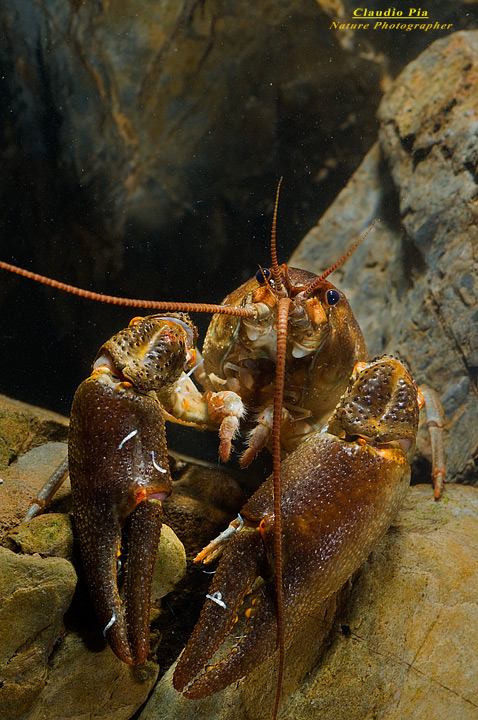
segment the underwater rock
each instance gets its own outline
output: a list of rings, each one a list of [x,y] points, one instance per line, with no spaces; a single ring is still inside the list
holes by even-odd
[[[0,495],[0,544],[8,532],[22,522],[32,502],[46,482],[65,460],[67,453],[67,442],[46,442],[20,456],[1,472]],[[66,501],[70,488],[68,479],[59,490],[51,506],[51,511],[65,511]]]
[[[476,329],[478,300],[477,257],[478,239],[477,219],[478,99],[478,32],[463,32],[437,41],[403,71],[383,100],[380,109],[380,144],[372,149],[356,173],[317,226],[305,238],[291,258],[291,264],[320,272],[342,255],[375,220],[375,227],[350,259],[334,273],[332,281],[345,291],[364,333],[371,355],[393,353],[407,361],[417,382],[430,384],[440,395],[446,415],[446,451],[448,480],[475,483],[478,452],[478,349]],[[430,457],[425,427],[419,431],[418,446],[420,456]]]
[[[72,519],[70,515],[62,513],[52,513],[48,512],[21,524],[8,533],[4,541],[4,545],[15,551],[25,554],[38,554],[44,557],[61,557],[73,561],[74,538],[73,534]]]
[[[259,4],[249,0],[239,10],[222,1],[161,3],[124,0],[120,9],[105,0],[94,3],[61,3],[51,0],[35,6],[26,0],[7,0],[0,13],[6,41],[1,58],[15,122],[8,140],[26,167],[43,168],[43,177],[30,176],[27,200],[37,199],[36,212],[21,218],[26,223],[33,221],[35,241],[30,244],[41,269],[64,271],[68,254],[77,283],[103,279],[107,271],[118,271],[127,246],[134,248],[136,263],[126,263],[125,271],[137,271],[143,289],[145,275],[152,273],[151,252],[154,245],[171,254],[170,240],[187,245],[188,257],[204,261],[204,270],[217,282],[219,253],[228,266],[231,254],[224,239],[205,245],[201,239],[237,231],[237,213],[259,215],[272,200],[271,190],[281,172],[292,176],[298,164],[305,162],[309,170],[300,176],[304,193],[312,193],[309,176],[328,168],[328,175],[351,173],[373,141],[383,68],[372,53],[350,52],[341,47],[330,30],[330,1],[266,0]],[[51,248],[48,240],[62,231],[70,238],[60,258]],[[310,205],[295,186],[302,201],[297,220]],[[324,164],[324,143],[335,164]],[[161,284],[173,289],[177,284],[163,275]]]
[[[6,534],[23,520],[30,504],[52,473],[66,459],[67,447],[68,419],[53,412],[2,396],[0,401],[0,544]],[[61,503],[69,490],[69,482],[66,482],[59,492],[55,500],[54,509],[63,509]]]
[[[305,618],[293,648],[287,654],[280,720],[309,720],[319,717],[323,720],[362,720],[366,717],[379,717],[385,720],[401,720],[408,717],[475,720],[478,701],[476,679],[478,672],[478,614],[476,604],[478,588],[478,489],[451,485],[442,501],[435,503],[429,485],[420,485],[410,488],[403,507],[389,532],[355,576],[354,582],[344,589],[338,599],[339,613],[335,605],[337,598],[329,598],[328,607],[318,608],[313,617]],[[139,720],[192,720],[198,718],[213,720],[231,720],[240,716],[256,720],[272,716],[277,673],[275,657],[249,676],[214,696],[198,701],[187,700],[173,690],[171,682],[173,668],[159,681]],[[333,629],[324,653],[323,638],[332,624]]]
[[[0,471],[4,470],[19,456],[31,449],[48,441],[59,441],[66,440],[68,427],[68,420],[62,416],[44,409],[26,404],[0,395]]]
[[[281,720],[308,720],[317,716],[324,720],[362,720],[366,717],[379,717],[383,720],[401,720],[408,718],[443,720],[475,720],[477,716],[478,696],[476,681],[478,674],[478,612],[476,602],[478,587],[478,489],[460,486],[448,487],[446,498],[437,503],[432,500],[429,486],[420,485],[411,488],[403,506],[391,529],[358,573],[346,610],[337,620],[339,624],[334,639],[315,672],[311,674],[280,716]]]
[[[76,574],[72,565],[62,558],[18,555],[0,546],[0,716],[12,720],[21,718],[39,696],[47,682],[48,674],[48,659],[63,634],[63,617],[71,602],[76,584]]]
[[[153,610],[160,606],[160,600],[174,589],[186,574],[186,554],[184,546],[172,529],[167,525],[163,524],[153,574],[151,592],[151,606]]]
[[[51,658],[48,665],[48,681],[36,704],[30,712],[23,716],[21,720],[63,720],[66,716],[74,720],[82,720],[86,717],[95,717],[104,720],[129,720],[146,699],[158,675],[158,664],[153,661],[146,661],[143,665],[134,667],[127,665],[119,660],[108,647],[94,649],[75,633],[69,633]]]

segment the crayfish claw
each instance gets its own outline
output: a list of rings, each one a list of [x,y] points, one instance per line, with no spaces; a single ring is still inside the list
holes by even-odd
[[[189,687],[183,692],[184,696],[190,699],[200,699],[222,690],[232,683],[247,675],[269,657],[274,651],[277,645],[276,612],[274,600],[269,594],[263,594],[259,591],[259,597],[247,622],[252,631],[245,630],[243,635],[237,638],[237,643],[233,645],[228,655],[215,664],[208,666],[205,672]]]
[[[174,688],[190,698],[202,698],[217,692],[236,680],[244,676],[270,654],[275,647],[277,640],[274,603],[271,597],[267,603],[267,596],[258,591],[260,596],[251,611],[246,611],[246,628],[226,656],[213,665],[209,664],[217,650],[223,651],[226,647],[223,643],[237,621],[244,598],[257,578],[263,572],[266,559],[265,548],[260,534],[256,529],[245,527],[231,538],[226,546],[198,622],[175,670],[173,681]]]
[[[103,633],[116,655],[127,664],[139,664],[145,661],[149,648],[150,598],[152,572],[161,530],[161,502],[170,492],[171,484],[164,433],[164,421],[160,405],[153,397],[140,393],[119,379],[107,368],[96,371],[78,387],[72,407],[69,438],[69,461],[73,498],[73,513],[80,551],[88,587]],[[123,526],[127,545],[123,603],[118,586],[117,566],[121,548]]]
[[[161,503],[157,500],[145,500],[138,505],[129,517],[128,528],[128,550],[124,591],[127,634],[133,660],[133,664],[142,664],[146,659],[148,654],[150,642],[150,611],[151,593],[145,590],[151,588],[155,558],[160,539],[163,515]]]
[[[128,639],[124,611],[117,585],[117,559],[120,553],[121,535],[121,529],[119,523],[112,514],[96,513],[91,507],[89,513],[83,513],[79,507],[75,515],[75,526],[82,554],[83,568],[98,620],[103,630],[103,634],[118,657],[125,663],[133,664],[133,658]]]
[[[75,516],[78,536],[82,548],[88,547],[88,552],[83,552],[84,571],[98,619],[103,629],[103,634],[118,657],[125,663],[137,665],[145,662],[149,650],[150,632],[150,593],[144,590],[151,587],[155,556],[160,537],[163,512],[160,502],[155,500],[147,500],[140,503],[132,512],[128,519],[128,544],[127,561],[125,566],[124,601],[120,595],[118,588],[117,567],[122,535],[120,525],[113,515],[96,515],[90,511],[87,517],[77,512]]]
[[[418,422],[417,388],[405,367],[392,357],[385,356],[357,369],[350,386],[327,423],[327,431],[314,433],[281,462],[282,578],[284,622],[284,647],[288,647],[297,625],[323,601],[339,590],[364,561],[392,523],[411,479],[407,454],[411,452]],[[261,665],[278,647],[278,617],[276,606],[274,476],[270,476],[242,508],[245,526],[218,544],[227,542],[199,621],[177,666],[173,681],[174,687],[189,698],[202,698],[221,690]],[[237,615],[245,616],[243,630],[229,634],[235,624]],[[215,547],[206,549],[206,556],[215,552]],[[252,591],[247,600],[243,602],[248,589]],[[376,402],[368,401],[378,395]]]

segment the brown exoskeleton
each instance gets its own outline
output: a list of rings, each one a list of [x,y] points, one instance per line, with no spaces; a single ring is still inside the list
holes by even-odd
[[[419,411],[419,393],[407,370],[396,358],[384,356],[370,363],[358,363],[346,391],[323,429],[312,433],[281,463],[282,571],[284,614],[284,643],[289,643],[298,624],[324,600],[339,589],[365,560],[391,524],[399,508],[410,479],[409,457],[414,447]],[[278,645],[276,613],[275,517],[272,478],[269,478],[246,504],[226,532],[204,550],[199,556],[205,563],[223,553],[200,618],[175,671],[173,684],[188,697],[201,698],[221,689],[248,673],[269,657]],[[228,655],[212,666],[207,664],[244,611],[242,605],[247,594],[246,624]]]
[[[274,211],[272,265],[229,295],[221,306],[124,301],[131,306],[147,307],[169,313],[137,319],[101,347],[91,376],[78,389],[72,410],[69,449],[75,523],[91,594],[111,647],[124,662],[143,663],[149,649],[149,589],[151,569],[161,526],[160,500],[170,492],[164,433],[164,418],[219,430],[221,458],[227,461],[237,429],[249,429],[249,444],[241,463],[247,465],[267,445],[273,453],[273,475],[254,495],[228,530],[199,556],[210,561],[226,547],[203,613],[176,671],[174,685],[190,697],[204,697],[239,679],[279,648],[279,677],[275,711],[277,715],[285,645],[302,613],[339,588],[368,555],[392,521],[409,480],[408,455],[413,449],[418,413],[418,391],[405,367],[389,356],[368,364],[365,342],[345,296],[326,278],[355,248],[320,277],[276,263]],[[258,576],[264,579],[243,638],[228,657],[196,678],[232,627],[243,598]],[[187,316],[175,314],[176,310],[214,312],[203,348],[204,366],[195,371],[204,393],[183,372],[194,358],[195,330]],[[130,531],[124,605],[118,596],[116,564],[123,524]],[[87,297],[120,303],[122,299],[99,296],[21,270],[23,275]],[[437,454],[435,480],[437,496],[444,477],[443,462]],[[442,424],[438,413],[431,424]]]

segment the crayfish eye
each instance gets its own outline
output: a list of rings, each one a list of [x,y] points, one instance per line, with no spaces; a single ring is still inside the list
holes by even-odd
[[[262,285],[271,277],[271,275],[270,271],[266,268],[260,268],[256,273],[255,277],[258,283]]]
[[[335,289],[331,289],[327,291],[326,295],[326,299],[329,306],[333,306],[337,304],[340,299],[340,293]]]

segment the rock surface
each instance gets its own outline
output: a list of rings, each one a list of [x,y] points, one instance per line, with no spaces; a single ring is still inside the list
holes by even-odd
[[[23,520],[31,503],[52,473],[66,457],[67,451],[66,441],[68,430],[68,419],[62,416],[0,395],[0,543],[5,534]],[[61,508],[61,501],[70,489],[67,482],[59,492],[55,501],[55,508]]]
[[[71,602],[76,584],[76,574],[71,564],[62,558],[42,558],[38,556],[22,556],[0,547],[0,625],[2,629],[0,640],[0,715],[11,720],[23,717],[46,685],[48,675],[47,662],[62,634],[63,617]]]
[[[404,505],[390,531],[356,575],[350,597],[343,593],[340,600],[343,610],[336,616],[329,647],[321,657],[324,610],[319,610],[299,629],[297,643],[287,655],[283,698],[287,697],[308,670],[309,674],[289,701],[285,700],[279,716],[280,720],[312,720],[318,717],[328,720],[362,720],[369,717],[397,720],[414,717],[418,720],[459,718],[463,720],[475,720],[478,716],[478,695],[476,685],[478,674],[478,611],[476,603],[478,588],[478,489],[451,485],[444,500],[435,503],[429,485],[419,485],[410,489]],[[241,716],[254,720],[272,716],[277,668],[275,658],[248,677],[214,696],[198,701],[186,700],[172,689],[170,671],[159,681],[139,720],[190,720],[198,718],[228,720]],[[336,608],[328,604],[329,623]]]
[[[478,49],[478,32],[459,33],[435,43],[404,71],[384,98],[380,108],[380,145],[375,146],[319,224],[308,234],[290,260],[291,264],[321,272],[338,259],[375,220],[374,228],[359,249],[330,279],[346,293],[362,328],[371,354],[394,353],[407,361],[418,383],[427,383],[439,393],[446,413],[446,447],[449,478],[475,483],[478,452],[478,350],[476,330],[478,298],[477,164],[478,160],[478,91],[476,57]],[[428,455],[426,432],[419,435],[419,451]]]
[[[431,499],[429,487],[421,485],[411,488],[405,503],[389,533],[359,572],[346,610],[338,621],[346,631],[336,634],[331,646],[322,658],[317,671],[309,677],[287,706],[281,719],[309,720],[313,718],[355,720],[376,716],[384,720],[402,720],[406,718],[448,720],[452,718],[475,720],[478,716],[478,696],[476,680],[478,676],[478,610],[476,602],[478,586],[478,492],[475,488],[450,487],[443,502],[436,503]]]
[[[65,441],[67,436],[68,420],[60,415],[43,410],[0,395],[0,471],[4,470],[18,457],[33,448],[43,444],[47,441]]]
[[[301,173],[300,182],[307,194],[312,192],[310,177],[324,168],[324,144],[345,177],[372,143],[383,68],[376,58],[342,48],[329,28],[333,8],[328,0],[266,0],[259,5],[249,0],[239,10],[226,2],[186,0],[158,3],[147,0],[139,7],[133,0],[122,0],[121,7],[102,0],[77,5],[50,0],[34,6],[26,0],[7,0],[2,10],[3,29],[9,41],[2,53],[12,108],[17,120],[8,139],[26,164],[42,166],[63,197],[45,194],[45,177],[32,179],[39,206],[34,222],[41,222],[51,238],[49,210],[61,211],[55,221],[73,229],[70,248],[83,251],[83,270],[78,266],[77,278],[102,280],[107,269],[118,270],[128,243],[141,255],[141,238],[170,254],[170,237],[187,244],[191,259],[212,260],[219,251],[227,261],[231,255],[224,243],[191,248],[190,234],[200,240],[208,227],[218,236],[229,224],[229,206],[250,214],[271,204],[272,193],[259,199],[270,178],[273,187],[281,171],[293,176],[297,163],[307,162],[308,173]],[[51,244],[37,230],[36,257],[45,266],[64,268],[64,261],[41,252]],[[323,95],[328,93],[332,107],[324,108]],[[101,237],[103,253],[96,252]],[[55,149],[61,163],[54,164]]]
[[[158,666],[154,661],[148,661],[139,667],[128,666],[118,660],[109,648],[93,649],[82,637],[70,632],[63,640],[59,648],[49,660],[48,667],[48,682],[33,708],[26,715],[22,716],[22,720],[63,720],[66,714],[74,720],[82,720],[86,718],[100,718],[104,720],[128,720],[143,703],[157,678]]]
[[[47,512],[15,527],[5,538],[4,544],[14,551],[26,554],[38,554],[44,557],[61,557],[73,561],[74,549],[74,542],[72,522],[70,515],[59,513]]]

